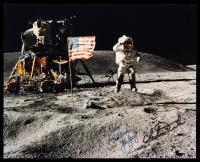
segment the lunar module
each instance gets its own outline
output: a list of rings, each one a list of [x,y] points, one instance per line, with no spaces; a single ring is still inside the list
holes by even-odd
[[[63,91],[71,86],[77,85],[75,84],[82,79],[76,75],[75,68],[79,60],[69,61],[67,45],[67,38],[70,34],[71,28],[73,23],[75,19],[75,16],[73,16],[63,20],[45,20],[39,19],[33,22],[31,22],[32,28],[28,30],[21,34],[22,44],[21,55],[18,60],[13,69],[8,79],[6,86],[6,90],[12,93],[18,93],[20,90],[27,91],[54,92]],[[90,73],[85,65],[83,61],[81,62],[91,78],[94,81]]]

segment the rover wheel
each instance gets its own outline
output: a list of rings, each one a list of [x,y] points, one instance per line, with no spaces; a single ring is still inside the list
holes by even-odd
[[[10,93],[15,93],[16,94],[20,91],[19,78],[17,75],[16,77],[11,79],[7,85],[6,90]]]
[[[53,92],[54,88],[54,83],[52,81],[46,80],[41,83],[41,88],[42,92],[49,93],[49,92]]]
[[[7,86],[7,91],[10,93],[18,93],[19,91],[17,86],[18,86],[16,82],[10,82]]]

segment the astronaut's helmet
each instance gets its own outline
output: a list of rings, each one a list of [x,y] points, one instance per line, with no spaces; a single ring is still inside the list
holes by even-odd
[[[124,48],[127,50],[130,50],[134,48],[133,42],[131,38],[127,38],[129,39],[125,40],[123,44],[124,44]]]

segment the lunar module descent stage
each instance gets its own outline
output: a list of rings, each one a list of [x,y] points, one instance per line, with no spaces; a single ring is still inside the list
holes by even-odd
[[[40,19],[34,22],[28,22],[34,27],[22,33],[21,38],[23,43],[22,46],[21,54],[10,75],[6,84],[6,90],[11,93],[17,93],[22,90],[31,92],[35,91],[44,92],[59,92],[69,88],[76,85],[81,78],[76,75],[76,66],[79,61],[93,82],[95,82],[90,72],[82,59],[77,59],[69,62],[67,41],[67,37],[70,36],[70,32],[75,19],[75,15],[66,19],[57,21],[53,20],[42,20]]]

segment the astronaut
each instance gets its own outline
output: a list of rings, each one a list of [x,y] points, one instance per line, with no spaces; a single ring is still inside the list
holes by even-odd
[[[137,91],[136,85],[136,81],[135,76],[136,70],[134,66],[134,62],[139,62],[141,58],[141,56],[134,48],[133,39],[125,35],[123,35],[123,36],[119,38],[117,44],[116,43],[113,47],[113,50],[116,54],[116,64],[118,64],[119,65],[117,75],[115,91],[116,93],[120,91],[122,82],[123,82],[125,72],[126,73],[127,73],[129,78],[130,86],[131,91]]]

